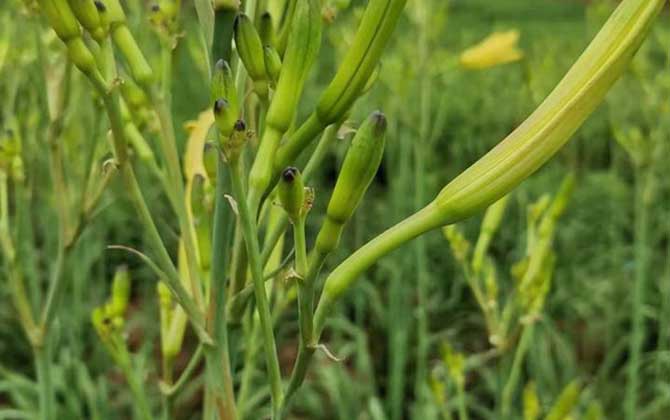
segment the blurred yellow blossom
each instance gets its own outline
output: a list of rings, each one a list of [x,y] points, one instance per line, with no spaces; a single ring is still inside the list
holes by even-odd
[[[524,54],[518,47],[518,42],[520,35],[519,30],[511,30],[503,32],[495,32],[474,46],[467,49],[460,54],[460,63],[463,68],[476,70],[488,68],[517,61],[523,58]]]

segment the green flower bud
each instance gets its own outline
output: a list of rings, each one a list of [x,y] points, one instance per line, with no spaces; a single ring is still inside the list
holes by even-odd
[[[234,123],[232,133],[228,138],[222,139],[222,151],[227,162],[231,162],[239,158],[242,150],[248,139],[248,134],[246,130],[246,125],[244,121],[240,119]]]
[[[320,252],[327,254],[337,247],[342,230],[358,206],[377,172],[382,159],[385,145],[385,135],[387,124],[384,114],[378,111],[373,113],[361,126],[355,136],[343,162],[336,184],[327,209],[326,219],[318,235],[316,247]]]
[[[68,0],[70,6],[76,17],[83,27],[97,40],[104,38],[105,34],[97,7],[93,0]]]
[[[216,145],[210,143],[206,143],[204,147],[203,156],[203,165],[207,174],[208,179],[213,183],[216,182],[217,164],[219,151]]]
[[[266,71],[268,75],[269,79],[273,85],[276,85],[280,75],[282,64],[278,51],[271,46],[267,44],[264,48],[264,56]]]
[[[486,212],[481,225],[479,237],[476,244],[472,262],[472,268],[474,273],[477,274],[481,271],[485,256],[491,241],[498,229],[502,221],[508,202],[508,196],[505,196],[489,207]]]
[[[556,88],[527,120],[498,145],[444,188],[434,202],[443,214],[443,224],[465,218],[500,198],[537,170],[563,146],[586,119],[597,107],[616,80],[621,76],[645,37],[653,20],[657,16],[665,2],[661,0],[627,0],[620,5],[587,49]]]
[[[265,12],[260,16],[259,23],[259,34],[262,44],[268,46],[274,46],[276,41],[275,38],[275,33],[273,21],[272,16],[269,12]]]
[[[231,69],[225,60],[220,60],[216,63],[212,78],[210,96],[213,103],[213,110],[217,126],[220,132],[221,137],[225,138],[231,135],[234,126],[239,117],[239,110],[238,106],[237,93]]]
[[[317,56],[321,38],[320,0],[311,0],[298,3],[296,14],[283,63],[277,86],[267,113],[265,127],[258,151],[249,175],[249,202],[253,212],[259,204],[261,197],[270,183],[273,175],[275,156],[280,140],[293,122],[307,75]]]
[[[81,37],[81,29],[74,14],[67,1],[68,0],[40,0],[40,6],[48,21],[51,26],[55,31],[59,38],[65,42],[71,39]]]
[[[275,162],[275,170],[290,164],[298,157],[325,127],[340,120],[351,108],[354,102],[363,92],[370,81],[375,82],[371,77],[378,65],[381,56],[396,25],[407,0],[370,0],[365,11],[360,25],[355,35],[354,40],[336,74],[334,78],[321,96],[316,109],[305,123],[301,125],[292,137],[279,148]]]
[[[120,25],[126,25],[127,19],[119,0],[99,0],[105,7],[105,11],[101,10],[99,6],[98,7],[99,12],[103,15],[105,19],[111,27],[112,30],[114,30]]]
[[[237,16],[234,23],[234,35],[235,43],[240,59],[252,80],[257,81],[262,81],[266,79],[262,42],[260,37],[253,23],[249,17],[242,13]]]
[[[333,80],[322,95],[317,106],[316,113],[320,121],[327,125],[336,121],[349,109],[367,83],[378,64],[380,58],[403,10],[407,0],[370,0],[352,44],[347,53]]]
[[[278,187],[278,196],[281,204],[291,220],[294,224],[304,213],[305,189],[300,171],[294,167],[288,167],[283,172]]]
[[[224,141],[233,132],[238,116],[237,110],[231,106],[229,102],[226,99],[220,98],[214,102],[213,111],[215,118],[215,122],[221,135],[221,140]]]
[[[113,279],[111,297],[108,305],[107,306],[107,316],[112,317],[120,316],[121,318],[125,313],[129,302],[131,287],[131,279],[127,267],[123,266],[117,269]]]

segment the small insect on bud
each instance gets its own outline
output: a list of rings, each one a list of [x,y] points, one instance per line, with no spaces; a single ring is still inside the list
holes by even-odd
[[[282,173],[278,188],[278,195],[281,204],[287,213],[290,220],[294,223],[305,214],[305,189],[300,171],[294,167],[288,167]]]
[[[251,78],[255,81],[261,81],[266,79],[265,68],[263,57],[263,45],[259,34],[250,18],[244,14],[239,14],[234,21],[234,35],[235,43],[240,58]]]

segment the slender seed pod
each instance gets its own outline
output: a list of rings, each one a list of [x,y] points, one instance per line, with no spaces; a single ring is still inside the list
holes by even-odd
[[[278,187],[278,195],[279,201],[293,223],[296,223],[303,214],[305,195],[304,185],[300,171],[294,167],[288,167],[283,172]]]
[[[310,0],[299,3],[281,71],[274,96],[267,112],[265,127],[259,148],[249,175],[249,201],[252,211],[256,210],[262,196],[272,179],[275,155],[281,138],[291,125],[294,119],[298,104],[308,73],[316,58],[321,41],[321,33],[320,0]]]
[[[276,85],[280,74],[282,65],[281,58],[277,50],[270,45],[266,45],[264,48],[264,58],[266,71],[269,79],[272,84]]]
[[[130,276],[127,267],[123,266],[116,270],[113,280],[111,297],[107,307],[107,315],[111,317],[116,316],[122,316],[125,314],[128,304],[130,296],[131,284]]]
[[[381,56],[396,25],[407,0],[370,0],[364,14],[351,46],[332,81],[322,94],[315,110],[305,123],[301,125],[295,133],[278,151],[275,168],[277,172],[287,165],[291,164],[319,133],[329,125],[337,121],[349,111],[355,100],[359,98],[366,87],[377,67]]]
[[[91,34],[96,41],[101,41],[107,34],[102,24],[97,7],[93,0],[68,0],[71,8],[80,24]]]
[[[377,172],[382,159],[385,145],[385,135],[387,124],[384,114],[378,111],[373,113],[361,126],[355,136],[343,162],[337,181],[328,206],[325,221],[317,236],[316,245],[316,250],[325,255],[333,251],[338,245],[342,230],[358,206]]]
[[[606,93],[625,70],[648,33],[652,23],[666,2],[665,0],[623,0],[589,46],[554,90],[528,119],[496,147],[450,183],[439,193],[436,199],[424,208],[377,237],[354,253],[331,273],[324,286],[324,293],[315,313],[315,331],[320,334],[324,325],[325,317],[333,303],[355,280],[359,274],[389,252],[417,236],[442,225],[451,224],[468,217],[505,195],[539,168],[559,150],[602,101]]]
[[[274,46],[276,43],[275,31],[272,16],[269,12],[265,11],[260,17],[259,22],[259,30],[258,30],[261,41],[263,45],[267,45]]]
[[[234,24],[234,34],[235,44],[240,58],[249,75],[254,82],[258,82],[266,80],[265,67],[263,56],[263,44],[259,35],[251,19],[246,15],[242,13],[237,15]]]

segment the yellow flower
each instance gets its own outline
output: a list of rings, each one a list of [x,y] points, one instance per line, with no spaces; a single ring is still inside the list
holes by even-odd
[[[495,32],[476,45],[467,49],[460,54],[460,63],[463,68],[476,70],[489,68],[517,61],[523,58],[524,54],[517,46],[520,35],[519,30],[510,30],[505,32]]]

